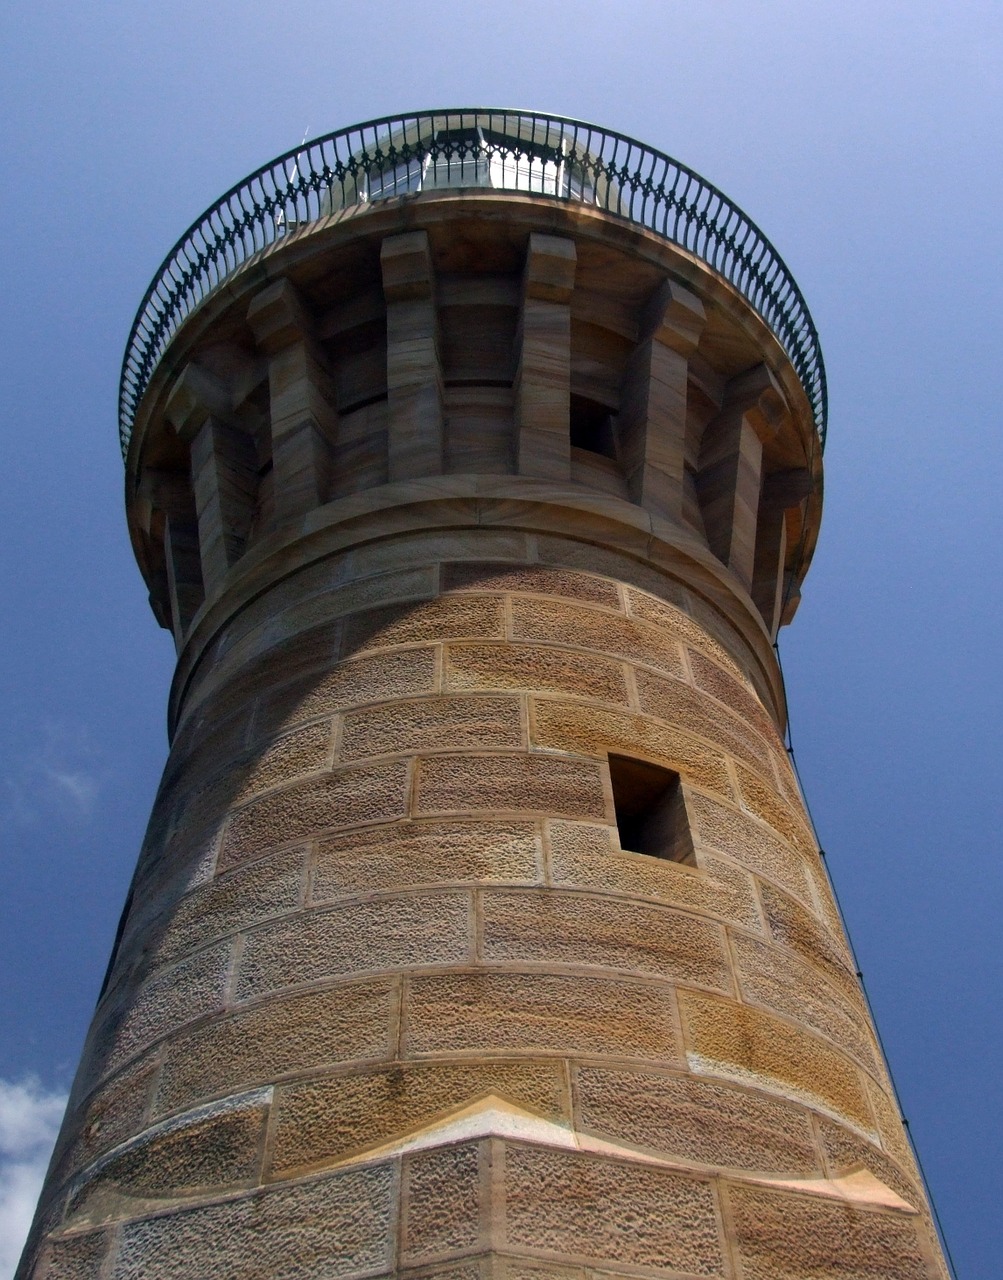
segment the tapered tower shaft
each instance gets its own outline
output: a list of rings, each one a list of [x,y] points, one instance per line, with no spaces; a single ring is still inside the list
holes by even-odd
[[[783,328],[764,288],[800,315],[765,256],[717,209],[727,253],[637,214],[635,177],[564,123],[459,113],[388,126],[377,160],[365,141],[340,177],[303,158],[279,168],[303,202],[261,203],[270,244],[227,269],[199,306],[183,291],[143,331],[127,381],[129,523],[155,611],[179,646],[170,706],[171,752],[21,1275],[97,1280],[313,1276],[585,1277],[939,1277],[945,1274],[921,1186],[781,735],[786,710],[771,641],[795,608],[820,511],[819,375],[806,360],[804,320]]]

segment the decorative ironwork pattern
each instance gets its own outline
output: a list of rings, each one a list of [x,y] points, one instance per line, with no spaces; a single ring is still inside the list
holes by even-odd
[[[123,456],[127,450],[136,410],[166,347],[191,311],[247,260],[302,225],[340,210],[420,190],[489,187],[587,203],[644,227],[689,251],[732,284],[762,317],[786,351],[806,391],[824,445],[827,412],[826,379],[817,332],[800,289],[770,241],[731,200],[685,165],[624,135],[566,118],[476,107],[383,118],[314,139],[282,155],[234,186],[191,225],[167,256],[141,302],[128,339],[120,380],[119,415]]]

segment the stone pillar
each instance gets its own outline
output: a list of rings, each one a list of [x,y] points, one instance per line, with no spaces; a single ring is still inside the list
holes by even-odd
[[[576,254],[573,240],[531,232],[523,276],[523,296],[518,337],[518,362],[515,380],[517,449],[517,468],[521,475],[566,481],[570,473],[570,301],[574,282]]]

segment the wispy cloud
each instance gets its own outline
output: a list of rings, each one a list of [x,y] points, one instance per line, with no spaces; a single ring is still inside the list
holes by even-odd
[[[13,1276],[30,1225],[48,1161],[66,1103],[66,1094],[47,1091],[32,1077],[19,1082],[0,1081],[0,1277]]]
[[[32,748],[22,753],[7,771],[0,784],[0,811],[4,818],[22,827],[30,827],[56,817],[68,822],[85,821],[92,815],[106,774],[101,753],[85,727],[50,721],[42,725]]]

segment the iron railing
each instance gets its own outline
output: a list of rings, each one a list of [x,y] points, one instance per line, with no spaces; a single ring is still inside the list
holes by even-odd
[[[137,407],[169,342],[194,308],[250,258],[297,228],[337,211],[422,190],[485,186],[581,202],[649,229],[696,256],[733,285],[766,322],[790,358],[812,406],[817,429],[824,445],[827,413],[826,378],[817,332],[799,287],[770,241],[731,200],[685,165],[626,136],[567,118],[506,110],[454,109],[373,120],[303,143],[236,184],[193,223],[168,254],[141,302],[127,342],[120,383],[119,410],[123,455],[127,451]]]

